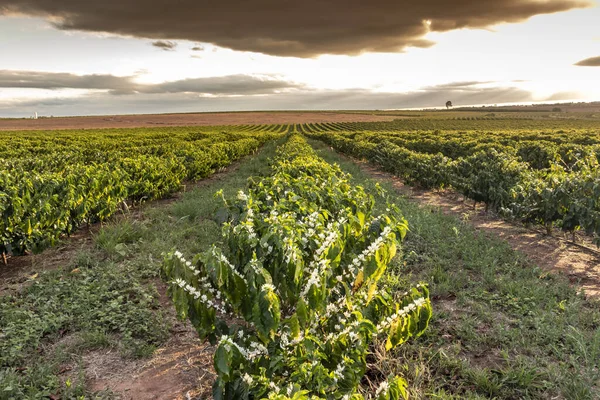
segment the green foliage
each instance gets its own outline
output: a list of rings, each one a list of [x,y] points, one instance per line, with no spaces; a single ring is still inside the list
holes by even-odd
[[[555,225],[568,232],[582,230],[591,235],[600,245],[600,172],[598,160],[600,138],[596,132],[578,132],[567,137],[559,133],[521,133],[441,132],[323,132],[307,134],[324,142],[347,154],[370,161],[404,179],[407,183],[427,188],[453,188],[472,200],[485,203],[485,207],[528,223],[532,222],[544,225],[550,231]]]
[[[429,280],[433,306],[436,310],[428,330],[418,341],[410,342],[391,351],[374,353],[369,362],[381,375],[400,374],[407,380],[410,399],[545,399],[553,397],[569,399],[596,399],[599,392],[600,342],[600,303],[593,299],[586,300],[571,276],[565,276],[542,270],[520,252],[516,252],[501,238],[484,234],[458,218],[406,198],[394,189],[393,182],[383,179],[381,185],[387,190],[390,201],[396,202],[410,223],[410,229],[403,244],[403,257],[396,258],[382,282],[393,291],[402,290],[410,282]],[[339,163],[343,170],[351,173],[355,184],[365,185],[365,190],[375,193],[375,183],[370,172],[342,155],[334,152],[322,142],[314,141],[312,145],[319,150],[319,155],[331,163]],[[377,208],[385,209],[384,201],[377,198]]]
[[[392,204],[384,215],[373,216],[374,199],[359,186],[351,185],[346,174],[317,157],[300,136],[292,136],[279,150],[271,177],[250,180],[248,193],[239,192],[237,198],[226,202],[229,217],[223,228],[225,245],[223,251],[215,247],[189,261],[178,251],[166,255],[162,271],[170,283],[169,291],[180,318],[189,318],[199,334],[217,344],[214,363],[218,376],[212,394],[217,399],[271,398],[276,399],[363,399],[358,388],[367,368],[366,359],[371,342],[378,336],[389,350],[424,332],[432,315],[427,286],[419,285],[407,292],[393,295],[378,285],[407,230],[407,224]],[[376,395],[379,400],[405,398],[405,382],[399,377],[382,382]]]
[[[164,197],[180,189],[185,181],[201,179],[241,157],[256,151],[257,147],[280,134],[266,132],[244,133],[212,132],[190,136],[189,129],[180,129],[176,132],[167,133],[162,130],[150,130],[142,133],[137,130],[101,131],[94,136],[81,132],[66,131],[52,134],[33,132],[12,132],[0,135],[0,139],[7,138],[4,143],[0,140],[0,188],[0,252],[20,254],[28,250],[38,251],[55,243],[61,235],[71,233],[83,224],[105,220],[119,210],[128,208],[127,204]]]

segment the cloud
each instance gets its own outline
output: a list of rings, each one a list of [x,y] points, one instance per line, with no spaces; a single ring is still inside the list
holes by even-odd
[[[172,41],[156,40],[158,41],[151,42],[152,46],[159,48],[166,51],[173,51],[177,47],[177,43]]]
[[[0,70],[0,88],[16,88],[47,89],[51,90],[60,89],[108,89],[118,91],[124,91],[131,90],[133,77],[121,77],[103,74],[81,75],[77,75],[69,73],[60,73],[33,71]]]
[[[274,93],[278,91],[290,89],[299,89],[304,87],[304,85],[290,82],[270,76],[252,76],[240,74],[218,77],[193,78],[174,81],[151,85],[139,85],[136,90],[141,93],[198,93],[228,95],[257,94]]]
[[[190,49],[193,51],[203,51],[205,50],[204,46],[197,45],[193,47]]]
[[[496,83],[493,81],[462,81],[458,82],[454,82],[432,86],[426,87],[425,90],[432,91],[478,91],[483,90],[478,86],[487,84]]]
[[[96,92],[80,97],[58,97],[50,99],[38,99],[15,101],[0,101],[0,116],[18,116],[29,115],[33,109],[43,115],[93,115],[147,113],[230,111],[271,110],[329,110],[352,109],[383,109],[433,107],[443,108],[447,100],[451,100],[455,106],[485,104],[523,102],[534,101],[531,93],[520,89],[509,87],[505,88],[483,88],[477,91],[452,90],[448,91],[422,90],[404,93],[392,93],[374,92],[367,89],[323,90],[305,88],[277,93],[238,95],[198,96],[198,94],[182,92],[139,93],[129,96],[112,96],[105,92]]]
[[[144,0],[105,0],[101,2],[70,0],[0,0],[0,15],[20,13],[48,18],[58,29],[100,32],[163,40],[177,40],[181,39],[213,44],[235,50],[250,51],[280,56],[312,57],[322,54],[358,54],[362,52],[396,52],[408,47],[427,47],[434,44],[424,37],[429,31],[440,32],[466,28],[487,28],[496,24],[521,22],[535,15],[553,13],[594,5],[590,0],[497,0],[493,1],[469,0],[423,0],[416,2],[397,0],[311,0],[282,2],[278,0],[222,0],[207,7],[205,2],[194,0],[181,0],[174,3],[169,0],[156,0],[150,3]]]
[[[593,57],[582,60],[574,64],[574,65],[579,66],[585,66],[600,67],[600,56],[596,57]]]
[[[581,97],[581,93],[574,91],[567,91],[563,92],[558,92],[553,94],[544,100],[547,101],[558,101],[571,100],[575,100]]]
[[[241,74],[216,77],[193,78],[154,84],[143,84],[135,82],[136,76],[90,75],[79,75],[68,73],[58,73],[48,72],[0,70],[0,88],[18,88],[55,90],[60,89],[89,89],[104,90],[113,95],[119,95],[141,93],[153,94],[168,93],[188,93],[222,95],[241,95],[274,93],[287,90],[304,88],[304,85],[287,81],[272,75],[245,75]]]

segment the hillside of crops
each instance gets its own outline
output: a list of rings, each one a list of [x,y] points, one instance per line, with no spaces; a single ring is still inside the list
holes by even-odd
[[[200,131],[194,128],[126,129],[91,131],[57,131],[50,133],[42,131],[4,132],[0,134],[0,214],[0,253],[21,254],[26,251],[42,249],[54,243],[62,235],[68,235],[83,225],[105,220],[118,211],[147,200],[158,199],[181,189],[184,182],[202,179],[239,158],[254,152],[267,141],[278,137],[285,128],[282,124],[235,130],[222,130],[215,128]]]
[[[484,203],[486,208],[493,210],[505,217],[529,224],[541,224],[550,234],[555,227],[571,234],[581,231],[591,236],[598,243],[600,239],[600,125],[597,121],[577,120],[548,121],[544,120],[477,120],[473,121],[453,120],[414,121],[400,120],[393,123],[315,126],[309,126],[303,129],[308,136],[321,140],[346,154],[370,161],[381,168],[400,177],[408,184],[434,189],[451,188],[477,203]]]

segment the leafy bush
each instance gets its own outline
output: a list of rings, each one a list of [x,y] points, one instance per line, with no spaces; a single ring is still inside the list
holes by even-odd
[[[350,185],[347,174],[318,158],[301,137],[293,136],[280,149],[270,177],[251,181],[248,193],[240,192],[235,200],[226,203],[230,218],[224,226],[225,249],[215,248],[188,261],[177,251],[167,254],[163,266],[164,275],[170,283],[170,293],[180,318],[189,318],[202,338],[208,338],[217,345],[214,362],[218,377],[212,390],[215,399],[361,399],[365,398],[398,399],[405,396],[405,380],[393,376],[382,382],[374,396],[361,394],[360,383],[367,369],[366,358],[373,339],[381,338],[389,349],[423,333],[431,316],[431,308],[427,286],[421,284],[405,293],[393,295],[377,285],[397,250],[398,242],[407,232],[407,224],[392,204],[385,215],[372,215],[374,200],[360,187]]]

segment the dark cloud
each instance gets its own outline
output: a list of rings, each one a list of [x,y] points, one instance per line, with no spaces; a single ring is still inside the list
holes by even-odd
[[[405,0],[316,0],[294,1],[268,0],[224,0],[209,3],[196,0],[157,0],[150,2],[143,0],[106,0],[99,2],[75,0],[0,0],[0,14],[21,13],[49,18],[59,29],[102,32],[165,40],[183,39],[214,44],[236,50],[251,51],[281,56],[311,57],[321,54],[357,54],[363,52],[397,52],[409,46],[426,47],[433,45],[423,37],[430,31],[440,32],[464,28],[484,28],[498,24],[519,22],[535,15],[559,12],[592,5],[591,0],[498,0],[492,1],[470,0],[422,0],[417,2]]]
[[[579,66],[585,66],[600,67],[600,56],[596,57],[593,57],[582,60],[574,64],[574,65]]]
[[[141,93],[195,93],[240,95],[273,93],[279,91],[289,89],[299,89],[304,87],[303,85],[290,82],[269,76],[265,77],[260,77],[239,74],[219,77],[194,78],[149,85],[139,85],[136,90]]]
[[[172,41],[158,40],[153,42],[152,41],[152,46],[159,48],[166,51],[173,51],[177,47],[177,43]]]
[[[193,51],[203,51],[205,50],[204,46],[197,45],[193,47],[190,49]]]
[[[323,90],[307,89],[259,95],[200,97],[196,94],[182,93],[140,93],[129,96],[111,96],[105,93],[93,93],[88,96],[73,98],[59,98],[39,100],[0,102],[0,116],[21,116],[30,115],[32,109],[43,115],[91,115],[186,112],[231,111],[274,110],[304,110],[383,109],[433,107],[444,108],[446,100],[451,100],[455,106],[485,104],[527,102],[534,100],[530,92],[514,88],[485,88],[476,92],[466,91],[428,91],[424,90],[406,93],[390,93],[374,92],[364,89],[334,90]]]
[[[101,74],[83,75],[77,75],[69,73],[57,73],[49,72],[27,71],[0,70],[0,88],[22,88],[45,89],[55,90],[56,89],[108,89],[116,91],[126,91],[131,90],[132,84],[132,77],[121,77],[110,75]]]
[[[226,76],[186,79],[155,84],[142,84],[135,82],[136,76],[127,76],[121,77],[110,75],[77,75],[69,73],[56,73],[48,72],[0,70],[0,88],[21,88],[54,90],[59,89],[90,89],[105,90],[114,95],[141,93],[155,94],[164,93],[189,93],[223,95],[239,95],[275,93],[279,91],[304,88],[303,85],[286,81],[273,75],[258,76],[238,74]]]

